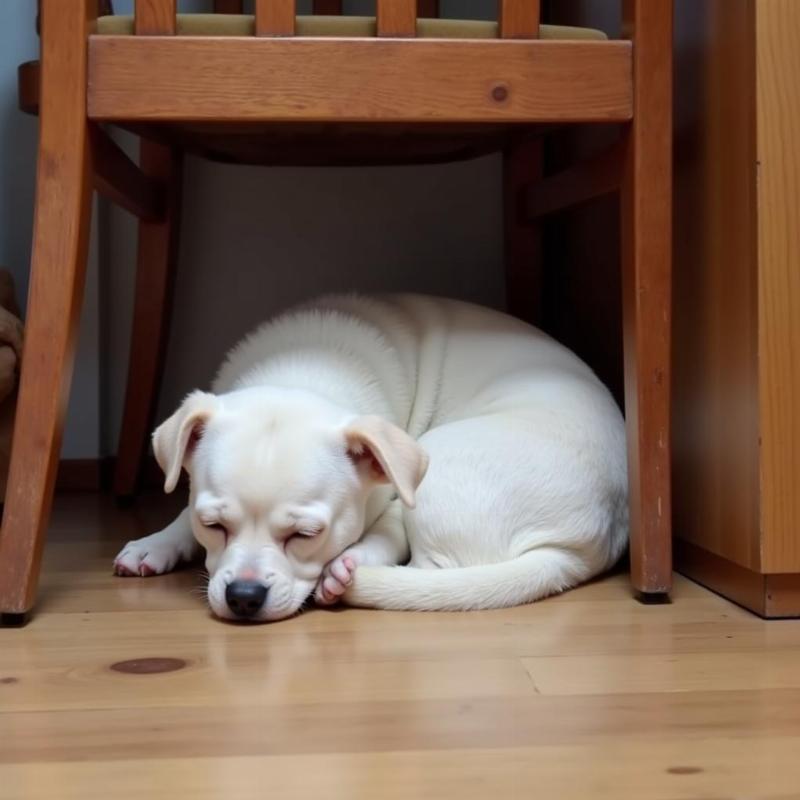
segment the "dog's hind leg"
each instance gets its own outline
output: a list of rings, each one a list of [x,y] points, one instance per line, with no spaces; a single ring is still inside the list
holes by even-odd
[[[139,576],[146,577],[171,571],[178,563],[192,560],[200,548],[192,532],[188,509],[184,509],[177,518],[162,530],[146,537],[129,542],[116,557],[114,561],[114,574],[121,576]]]
[[[404,524],[402,507],[399,499],[391,501],[384,512],[364,534],[360,540],[330,562],[324,569],[315,593],[315,599],[318,604],[327,605],[336,603],[352,581],[356,569],[361,566],[390,566],[406,563],[409,557],[409,548]]]

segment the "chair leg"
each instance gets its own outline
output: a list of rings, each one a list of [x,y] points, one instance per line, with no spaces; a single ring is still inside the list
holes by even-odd
[[[531,221],[524,218],[526,189],[534,182],[541,178],[543,166],[543,141],[538,139],[510,147],[504,152],[503,173],[504,215],[504,241],[506,276],[506,299],[508,312],[521,319],[534,323],[541,323],[542,303],[541,223],[537,220]]]
[[[630,494],[631,556],[631,578],[634,589],[645,595],[669,593],[672,583],[670,454],[671,253],[671,166],[669,121],[662,115],[657,124],[647,124],[643,107],[625,133],[626,147],[622,191],[623,330],[625,361],[625,400],[627,427]]]
[[[42,96],[33,245],[27,319],[16,419],[13,435],[9,477],[0,537],[0,613],[5,621],[17,621],[33,607],[46,529],[48,524],[75,349],[86,264],[91,205],[91,165],[86,114],[86,41],[93,9],[89,0],[76,4],[51,3],[44,5]]]
[[[142,139],[139,165],[146,174],[162,183],[165,193],[165,216],[158,222],[139,221],[136,287],[126,395],[114,477],[114,492],[119,500],[131,499],[137,490],[154,418],[163,371],[169,332],[173,289],[177,263],[182,179],[182,160],[179,151],[157,143]]]
[[[623,131],[624,156],[621,195],[621,232],[626,416],[628,436],[631,542],[631,578],[634,589],[644,595],[668,594],[672,586],[670,453],[670,402],[672,219],[672,0],[623,0],[623,28],[633,39],[634,119]]]

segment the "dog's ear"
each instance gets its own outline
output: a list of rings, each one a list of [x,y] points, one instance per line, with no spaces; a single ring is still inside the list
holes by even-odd
[[[197,391],[188,395],[178,410],[157,428],[153,435],[153,446],[156,459],[165,475],[164,492],[169,493],[175,489],[182,469],[187,463],[202,434],[203,428],[217,407],[217,398],[211,394]]]
[[[403,430],[377,416],[361,416],[351,421],[345,430],[345,437],[349,454],[368,477],[376,482],[393,484],[402,502],[411,509],[415,504],[415,492],[422,480],[428,467],[428,456],[421,446]]]

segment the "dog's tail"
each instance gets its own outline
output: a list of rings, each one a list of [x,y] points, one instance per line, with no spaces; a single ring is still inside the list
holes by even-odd
[[[576,585],[590,576],[585,561],[574,552],[554,547],[542,547],[527,552],[512,560],[482,566],[436,569],[405,567],[359,567],[343,601],[352,606],[392,610],[445,611],[500,608],[532,602]]]

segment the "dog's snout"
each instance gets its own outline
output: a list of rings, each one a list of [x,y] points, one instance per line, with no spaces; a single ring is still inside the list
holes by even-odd
[[[262,608],[267,598],[268,588],[263,584],[257,581],[245,580],[235,580],[227,586],[225,594],[226,603],[231,611],[238,617],[247,618],[255,616]]]

